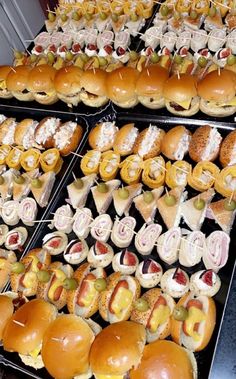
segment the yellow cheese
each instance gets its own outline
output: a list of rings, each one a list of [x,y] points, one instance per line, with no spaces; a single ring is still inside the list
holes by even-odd
[[[86,297],[82,298],[81,300],[85,307],[89,307],[92,303],[94,299],[94,298],[97,294],[97,292],[94,286],[94,282],[92,281],[87,281],[87,283],[89,286],[88,293],[87,291]]]
[[[5,267],[7,260],[3,258],[0,258],[0,270],[5,268]]]
[[[122,311],[128,308],[131,304],[133,300],[133,295],[131,291],[125,288],[120,287],[118,290],[114,300],[112,304],[112,309],[118,318],[122,316]]]
[[[66,274],[61,270],[55,270],[54,273],[56,277],[56,281],[55,278],[48,292],[48,298],[52,301],[54,301],[54,297],[55,291],[58,287],[63,286],[63,283],[66,278]]]
[[[57,279],[63,281],[67,278],[65,273],[61,270],[57,269],[59,270],[54,270],[54,273]]]
[[[192,337],[195,341],[199,341],[201,339],[201,335],[194,331],[194,326],[195,324],[205,320],[206,318],[206,314],[205,316],[204,312],[199,309],[194,307],[191,307],[190,306],[187,320],[185,321],[186,325],[186,331],[188,335]]]
[[[41,351],[41,344],[40,346],[36,348],[32,351],[28,354],[33,358],[36,359]]]
[[[36,282],[37,282],[37,277],[35,272],[31,272],[31,271],[26,273],[23,280],[23,285],[24,283],[25,288],[30,288],[34,287]]]
[[[96,374],[96,379],[123,379],[124,376],[122,375],[110,375]]]
[[[39,271],[38,262],[39,264],[39,259],[34,255],[29,255],[32,260],[31,267],[30,266],[30,271],[37,272]]]
[[[231,106],[229,105],[233,106],[236,106],[236,95],[232,100],[222,105],[223,106],[228,106],[226,105]]]
[[[175,102],[183,108],[187,110],[187,108],[188,110],[191,102],[191,99],[181,102],[177,102],[177,101]]]
[[[154,309],[150,322],[150,330],[153,334],[154,333],[156,332],[158,327],[163,324],[167,321],[170,315],[170,308],[167,306],[163,305],[159,305],[158,308]]]
[[[0,89],[6,89],[6,82],[7,81],[4,80],[0,81]]]

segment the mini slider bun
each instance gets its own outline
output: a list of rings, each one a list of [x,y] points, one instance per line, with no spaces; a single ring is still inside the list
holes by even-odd
[[[86,375],[89,371],[89,354],[92,343],[94,339],[94,334],[92,330],[82,318],[75,315],[61,315],[52,322],[44,335],[42,347],[42,357],[45,367],[53,378],[62,379],[70,379],[81,375],[81,378],[89,378],[91,375]]]
[[[233,130],[233,131],[229,133],[223,141],[221,146],[219,160],[220,158],[220,163],[221,163],[223,167],[230,166],[236,164],[236,130]]]
[[[136,86],[139,74],[138,70],[134,68],[130,67],[122,67],[113,71],[108,74],[107,87],[107,94],[109,98],[113,103],[122,108],[129,108],[133,107],[138,104],[138,99],[136,91]]]
[[[57,93],[59,99],[66,103],[69,106],[77,106],[80,101],[81,101],[80,97],[81,87],[81,79],[83,71],[79,67],[75,66],[68,66],[60,69],[56,74],[54,82],[55,89]]]
[[[165,133],[163,129],[161,129],[154,125],[150,125],[150,126],[142,131],[138,136],[135,142],[133,150],[133,153],[138,155],[145,159],[153,158],[160,154],[161,150],[161,144],[163,139],[165,135]]]
[[[15,66],[14,70],[11,70],[7,77],[6,82],[7,87],[9,91],[11,91],[12,95],[17,99],[21,101],[33,101],[34,99],[33,93],[31,93],[28,89],[29,76],[31,69],[31,67],[26,65],[21,65],[16,67]]]
[[[163,90],[164,84],[168,78],[168,71],[164,68],[159,65],[150,65],[152,66],[145,67],[140,74],[136,86],[136,90],[139,102],[146,107],[152,109],[159,109],[165,107],[165,101],[163,95]]]
[[[186,116],[191,116],[197,113],[199,109],[199,98],[197,95],[197,84],[196,79],[194,76],[187,74],[180,74],[178,75],[174,75],[167,80],[164,85],[163,94],[165,101],[165,105],[168,111],[175,115]]]
[[[57,94],[55,90],[54,84],[54,80],[56,72],[56,69],[49,65],[44,65],[36,66],[30,71],[28,85],[28,90],[32,92],[35,100],[41,104],[48,105],[54,104],[58,99]]]
[[[130,371],[130,379],[174,379],[197,379],[197,364],[194,355],[190,352],[171,341],[164,340],[162,341],[156,341],[150,344],[145,346],[142,358],[138,368]]]
[[[96,337],[90,350],[90,361],[91,369],[96,379],[108,378],[123,378],[128,373],[131,368],[136,368],[140,361],[146,340],[145,335],[145,329],[143,325],[130,321],[122,321],[105,327]]]
[[[165,135],[162,141],[162,152],[168,159],[175,160],[182,160],[188,151],[191,138],[191,132],[181,125],[179,125],[169,130]]]
[[[81,91],[80,98],[85,105],[92,107],[98,107],[102,106],[108,102],[106,90],[107,73],[103,70],[99,69],[91,69],[83,72],[81,79]]]
[[[6,85],[6,81],[8,74],[12,71],[10,70],[14,70],[12,67],[8,66],[4,65],[6,66],[0,66],[0,98],[7,99],[9,99],[13,97],[12,93],[8,90]]]
[[[217,129],[208,125],[204,125],[196,129],[192,136],[192,138],[189,147],[189,154],[192,160],[196,162],[205,161],[214,161],[217,157],[219,153],[221,144],[222,138],[220,134]]]
[[[212,71],[205,76],[198,84],[198,94],[201,98],[200,103],[200,110],[204,113],[211,116],[220,117],[224,117],[232,115],[236,112],[236,100],[235,96],[236,92],[236,75],[233,71],[225,70],[216,70]]]
[[[90,131],[88,139],[89,144],[91,148],[102,152],[112,149],[118,129],[116,126],[114,122],[102,122],[100,123],[99,123]]]
[[[136,140],[138,136],[138,129],[136,128],[134,123],[130,123],[125,125],[120,128],[116,135],[115,140],[113,144],[113,147],[114,151],[122,156],[128,155],[133,153],[133,148]]]
[[[34,119],[26,118],[17,124],[15,129],[14,140],[15,144],[19,146],[23,146],[26,149],[33,147],[34,143],[34,133],[36,128],[38,124],[38,122],[33,120]]]
[[[8,321],[12,315],[14,311],[14,308],[12,300],[10,297],[4,295],[0,295],[0,316],[1,314],[0,321],[0,341],[2,340],[3,334],[4,329]]]

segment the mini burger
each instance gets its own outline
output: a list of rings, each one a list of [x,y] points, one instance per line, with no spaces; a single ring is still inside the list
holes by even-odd
[[[161,148],[162,152],[168,159],[175,160],[183,160],[184,156],[186,155],[188,151],[191,138],[191,132],[181,125],[180,125],[171,129],[165,134],[163,139]]]
[[[57,93],[54,86],[54,80],[56,73],[56,69],[49,65],[44,65],[36,66],[30,71],[28,83],[28,90],[33,93],[34,98],[37,102],[41,104],[48,105],[54,104],[58,100]]]
[[[136,368],[140,362],[146,340],[145,333],[145,329],[143,325],[130,321],[122,321],[105,327],[96,337],[90,350],[90,363],[91,369],[96,379],[124,379],[129,372],[129,369]],[[143,375],[142,379],[144,379]]]
[[[8,89],[6,84],[6,80],[8,75],[11,71],[11,70],[15,70],[12,67],[8,66],[0,66],[0,98],[7,99],[9,99],[13,97],[11,92]]]
[[[130,372],[130,379],[197,379],[197,363],[193,353],[177,345],[171,341],[164,340],[162,341],[157,341],[145,346],[142,358],[140,363],[137,369],[132,369]]]
[[[31,67],[26,65],[20,65],[11,70],[7,77],[6,82],[7,87],[8,89],[12,94],[15,98],[21,101],[33,101],[34,99],[33,93],[28,90],[29,75],[31,70]]]
[[[106,88],[107,74],[104,70],[98,69],[89,69],[91,70],[84,71],[80,81],[81,87],[81,91],[80,98],[83,103],[88,106],[93,107],[98,107],[102,106],[108,102],[108,96],[107,98]]]
[[[165,107],[165,101],[163,97],[163,90],[164,84],[168,78],[168,71],[164,68],[159,65],[153,65],[144,68],[138,78],[136,86],[136,90],[139,102],[146,107],[152,109],[159,109]]]
[[[59,70],[56,74],[54,82],[55,89],[57,93],[59,99],[66,103],[69,106],[77,106],[80,101],[81,83],[82,70],[76,66],[67,66],[69,67],[64,67]]]
[[[175,115],[184,116],[191,116],[197,113],[199,109],[199,98],[197,94],[197,85],[196,78],[188,74],[180,74],[178,75],[174,75],[167,80],[164,85],[163,94],[165,101],[165,105],[168,111]]]
[[[6,325],[9,320],[13,314],[14,310],[13,302],[11,298],[7,296],[3,295],[0,295],[0,341],[2,340],[3,336],[3,332]]]
[[[44,367],[40,353],[44,334],[47,328],[57,315],[57,310],[52,304],[48,303],[43,300],[36,299],[22,305],[9,319],[3,331],[3,347],[5,351],[18,353],[25,364],[36,368],[40,368]]]
[[[94,341],[94,333],[87,323],[82,318],[75,315],[61,315],[50,324],[43,337],[42,350],[42,359],[45,367],[51,376],[58,379],[71,379],[75,377],[78,379],[87,379],[91,377],[89,365],[89,354],[92,342]]]
[[[139,71],[131,67],[122,67],[113,71],[108,74],[107,85],[107,94],[109,98],[113,103],[122,108],[130,108],[135,106],[138,102],[138,98],[136,90],[137,81],[139,76]]]
[[[214,70],[206,75],[198,84],[198,94],[201,99],[200,102],[200,110],[204,113],[211,116],[218,117],[224,117],[232,115],[236,112],[236,75],[234,72],[227,70]]]

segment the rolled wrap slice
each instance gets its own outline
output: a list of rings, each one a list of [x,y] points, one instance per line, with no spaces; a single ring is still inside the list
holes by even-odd
[[[102,157],[101,162],[99,166],[99,173],[103,181],[108,181],[116,178],[117,173],[119,168],[120,160],[120,155],[112,151],[109,151],[102,153]]]
[[[149,255],[153,249],[157,240],[161,233],[162,229],[161,225],[152,223],[154,224],[152,224],[148,225],[144,224],[135,236],[135,246],[138,252],[143,255]]]
[[[84,175],[97,174],[99,171],[99,165],[101,158],[101,152],[96,150],[90,150],[85,154],[81,160],[80,165],[80,167]]]
[[[133,217],[129,216],[120,219],[120,221],[117,217],[114,223],[111,235],[111,239],[114,244],[118,247],[121,248],[128,247],[130,244],[133,238],[134,234],[134,229],[136,225],[136,221]]]
[[[128,184],[134,184],[138,183],[140,178],[143,166],[143,161],[141,157],[140,157],[136,154],[132,155],[131,155],[124,160],[120,165],[121,169],[120,171],[120,175],[123,181]]]
[[[142,182],[150,188],[154,189],[159,187],[163,185],[165,181],[165,172],[166,172],[164,159],[160,156],[157,157],[148,159],[144,162],[144,168],[142,174]]]
[[[19,203],[18,201],[10,200],[6,202],[3,205],[1,213],[1,216],[4,222],[8,225],[14,226],[14,225],[18,224],[20,218],[19,215],[18,211],[19,207]]]
[[[213,186],[215,182],[215,179],[220,171],[220,170],[214,163],[206,161],[205,161],[197,163],[197,164],[193,169],[191,174],[189,175],[188,176],[188,183],[190,186],[198,191],[202,192],[207,190]]]
[[[236,188],[236,165],[232,165],[234,166],[226,167],[216,176],[215,185],[215,190],[223,196],[226,197],[232,197],[233,200],[236,200],[236,192],[235,194]]]
[[[55,174],[59,173],[61,169],[63,162],[62,158],[60,156],[59,150],[55,148],[53,148],[47,150],[41,154],[40,161],[41,166],[44,172],[53,171],[55,172]]]
[[[221,231],[217,231],[213,232],[207,237],[206,242],[207,249],[203,252],[203,260],[204,264],[207,269],[211,269],[216,273],[227,263],[229,251],[230,237],[225,232]]]
[[[166,184],[171,188],[176,188],[174,187],[181,186],[186,187],[188,180],[188,175],[191,174],[192,167],[188,162],[184,161],[177,161],[172,164],[169,160],[166,164],[166,170],[167,168],[165,179]]]
[[[65,249],[64,253],[63,254],[64,259],[70,264],[75,265],[73,264],[78,264],[85,260],[87,257],[89,249],[87,244],[85,240],[76,239],[69,242],[69,243]]]
[[[177,261],[179,253],[179,248],[181,241],[181,229],[177,227],[175,227],[170,229],[159,237],[157,241],[157,251],[160,257],[165,263],[172,264]]]
[[[109,239],[113,223],[110,216],[107,214],[104,214],[97,216],[94,221],[90,224],[90,232],[92,237],[98,241],[103,242],[107,242],[108,238]]]
[[[19,211],[18,209],[19,216],[23,223],[28,226],[32,226],[35,225],[34,221],[36,220],[38,209],[36,201],[32,198],[28,197],[24,199],[23,199],[20,204],[19,207]]]
[[[191,267],[197,264],[201,261],[205,248],[206,250],[206,245],[205,236],[202,232],[198,231],[194,231],[189,234],[184,238],[182,238],[180,247],[179,256],[179,260],[180,264],[186,267]]]
[[[54,215],[54,217],[52,225],[59,231],[63,232],[67,234],[71,233],[72,229],[73,219],[73,213],[69,205],[63,205],[57,209]]]
[[[73,232],[78,236],[76,237],[84,239],[88,236],[90,228],[89,227],[93,219],[91,210],[88,208],[80,208],[82,209],[77,209],[73,219],[74,219],[73,228]]]
[[[10,169],[11,168],[18,170],[21,168],[21,164],[20,162],[21,156],[24,150],[25,149],[21,146],[16,146],[18,147],[15,147],[11,150],[6,158],[6,163]]]
[[[20,162],[23,169],[28,172],[29,171],[33,170],[39,167],[41,154],[40,151],[34,148],[32,148],[22,153],[20,158]]]
[[[4,244],[6,236],[9,230],[8,226],[5,224],[1,224],[0,227],[0,246]]]
[[[28,235],[27,229],[23,227],[19,227],[13,229],[8,232],[5,238],[5,247],[9,250],[18,250],[23,251],[23,246],[27,239]]]

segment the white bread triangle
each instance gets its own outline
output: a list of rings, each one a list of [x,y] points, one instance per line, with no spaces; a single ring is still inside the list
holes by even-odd
[[[223,231],[229,234],[235,218],[236,213],[235,209],[234,211],[227,211],[224,206],[224,204],[226,200],[225,199],[221,199],[221,200],[209,204],[208,209],[210,210],[211,214],[215,221],[221,228]]]
[[[138,184],[133,184],[125,187],[123,187],[129,191],[129,197],[126,199],[121,199],[119,195],[119,189],[113,191],[113,199],[114,205],[116,212],[119,216],[122,216],[124,213],[126,217],[127,216],[134,197],[140,194],[142,189],[142,184],[140,183],[136,183]]]
[[[19,171],[18,171],[14,169],[9,169],[1,175],[4,179],[4,183],[1,185],[0,186],[0,193],[1,197],[5,202],[5,200],[9,200],[11,198],[13,190],[13,185],[14,179],[13,181],[14,175],[19,175]]]
[[[172,189],[168,192],[169,194],[174,196],[176,200],[176,204],[172,206],[167,206],[164,199],[165,199],[166,194],[159,198],[156,203],[157,205],[158,210],[162,218],[168,229],[172,228],[173,227],[178,227],[180,222],[181,217],[180,208],[180,204],[185,200],[186,194],[182,191],[184,191],[184,187],[174,187],[176,188]]]
[[[208,204],[210,203],[212,199],[215,194],[215,192],[213,188],[211,188],[206,191],[186,201],[182,204],[181,205],[181,214],[183,218],[185,223],[188,225],[191,230],[196,231],[201,229],[202,224],[204,221]],[[204,200],[205,202],[205,207],[201,210],[196,209],[194,205],[195,200],[199,199],[199,198]]]
[[[56,176],[54,172],[52,171],[48,171],[50,172],[45,173],[38,178],[43,182],[42,187],[38,188],[34,187],[31,184],[31,192],[32,192],[35,199],[39,206],[43,208],[47,206],[51,192],[52,191]]]
[[[146,203],[143,198],[143,194],[140,195],[134,198],[135,207],[139,212],[143,218],[146,223],[148,224],[154,221],[155,216],[157,208],[156,202],[159,199],[163,192],[164,188],[162,185],[161,187],[154,189],[151,191],[154,197],[153,201],[150,203]]]
[[[22,176],[25,180],[26,181],[22,184],[19,184],[14,181],[13,182],[13,199],[17,201],[21,201],[23,198],[28,196],[31,190],[31,179],[36,178],[39,176],[39,171],[40,170],[36,169],[29,172],[25,173],[22,174]]]
[[[73,208],[84,207],[87,200],[87,197],[89,193],[90,189],[94,183],[95,179],[96,181],[97,175],[95,174],[91,174],[80,178],[83,182],[83,188],[79,189],[74,185],[74,182],[67,186],[68,195],[71,202],[71,204]]]
[[[108,192],[104,193],[97,191],[97,186],[92,187],[91,189],[96,208],[98,213],[101,214],[105,213],[109,206],[112,200],[112,195],[113,191],[117,189],[119,186],[121,182],[117,179],[112,179],[114,180],[107,181],[106,184],[108,187]]]

